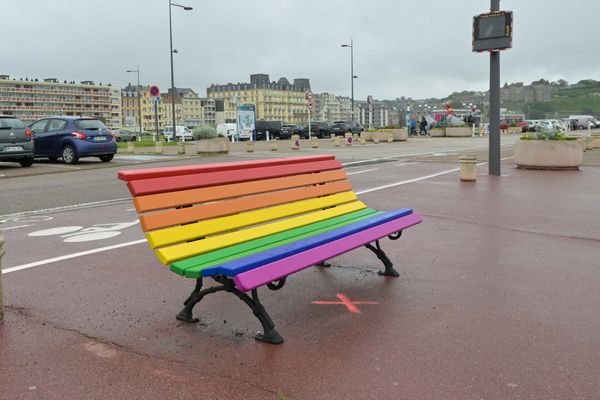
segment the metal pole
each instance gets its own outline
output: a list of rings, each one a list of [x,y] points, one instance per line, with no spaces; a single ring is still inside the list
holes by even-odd
[[[2,279],[2,274],[1,261],[2,257],[4,254],[4,247],[3,249],[4,241],[4,237],[0,231],[0,323],[2,323],[4,318],[3,301]]]
[[[138,106],[139,125],[139,129],[140,141],[142,138],[143,133],[142,124],[142,119],[141,98],[141,91],[139,69],[139,65],[138,65],[136,70],[137,74],[137,88]]]
[[[176,126],[175,97],[176,93],[175,92],[174,75],[173,52],[172,28],[171,5],[171,0],[167,0],[169,1],[169,21],[170,43],[170,53],[171,75],[171,88],[172,110],[172,118],[173,140],[177,139],[176,138]]]
[[[311,137],[311,117],[310,108],[308,108],[308,138],[310,141]]]
[[[490,124],[489,149],[489,175],[501,176],[500,153],[500,55],[499,51],[494,51],[490,53],[490,96],[489,100],[490,108],[489,112]],[[491,0],[491,12],[499,11],[500,0]]]
[[[353,40],[351,37],[351,46],[350,44],[351,52],[351,117],[353,123],[354,121],[354,98],[353,83],[354,79],[353,66]]]
[[[159,135],[159,130],[158,111],[158,100],[155,99],[155,105],[154,109],[155,115],[155,141],[158,141]]]

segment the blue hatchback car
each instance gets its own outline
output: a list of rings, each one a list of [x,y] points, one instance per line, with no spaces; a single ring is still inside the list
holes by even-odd
[[[34,158],[48,158],[52,161],[62,157],[64,164],[74,164],[78,162],[79,158],[92,156],[99,157],[101,161],[108,162],[112,160],[117,150],[117,146],[113,132],[108,129],[101,120],[90,118],[65,116],[42,119],[31,124],[29,128],[33,134],[34,142]]]

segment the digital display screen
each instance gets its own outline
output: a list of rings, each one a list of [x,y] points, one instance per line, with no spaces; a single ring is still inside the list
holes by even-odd
[[[503,37],[505,36],[506,19],[504,15],[489,17],[480,19],[479,26],[478,39],[487,39]]]

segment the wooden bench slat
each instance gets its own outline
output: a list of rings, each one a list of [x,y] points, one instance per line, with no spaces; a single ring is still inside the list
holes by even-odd
[[[136,196],[159,193],[177,191],[202,187],[217,186],[225,184],[252,181],[278,177],[304,174],[310,172],[314,172],[341,169],[341,164],[336,160],[327,160],[314,162],[291,164],[286,164],[275,167],[262,167],[204,173],[136,180],[127,182],[127,185],[132,195]]]
[[[272,166],[330,160],[336,158],[332,155],[316,155],[310,156],[283,158],[278,158],[262,160],[255,160],[235,162],[181,166],[144,169],[124,170],[118,172],[118,179],[125,181],[183,175],[198,173],[212,172],[241,169],[269,166]]]
[[[354,192],[350,191],[313,199],[304,200],[238,214],[198,222],[185,225],[177,226],[155,231],[145,234],[151,247],[155,248],[198,239],[208,236],[237,229],[293,216],[357,200]]]
[[[203,276],[219,275],[234,276],[280,259],[294,255],[333,241],[338,240],[343,238],[412,214],[412,209],[407,208],[398,210],[384,212],[377,215],[373,215],[359,221],[313,236],[284,245],[273,248],[225,263],[219,263],[211,267],[207,268],[203,271]]]
[[[225,234],[211,237],[201,240],[161,248],[157,250],[156,255],[163,264],[169,264],[211,251],[223,248],[280,232],[307,225],[366,208],[367,208],[361,201],[355,201],[350,203],[339,205],[335,207],[275,222]]]
[[[237,275],[233,279],[238,289],[242,291],[247,291],[282,278],[298,271],[349,251],[395,232],[405,229],[421,222],[422,218],[419,214],[415,213],[389,222],[345,237],[311,249],[264,265]]]
[[[368,208],[298,228],[293,229],[225,248],[210,252],[171,264],[170,268],[173,272],[192,278],[198,278],[202,276],[202,271],[207,268],[219,263],[219,264],[260,252],[265,250],[331,230],[381,213],[381,212]]]
[[[315,186],[297,188],[284,191],[274,192],[252,196],[226,200],[189,207],[147,214],[140,217],[140,223],[143,230],[147,231],[201,221],[274,206],[318,197],[352,190],[351,184],[346,180]]]
[[[260,181],[256,181],[201,188],[133,197],[134,204],[138,212],[144,212],[164,209],[193,204],[263,193],[280,190],[347,179],[346,173],[342,170],[333,170],[279,178],[267,179]]]

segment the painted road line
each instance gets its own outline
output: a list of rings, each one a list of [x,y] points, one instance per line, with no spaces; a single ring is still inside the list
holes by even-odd
[[[454,169],[448,170],[438,173],[425,176],[404,181],[394,183],[365,190],[354,192],[358,195],[372,192],[389,188],[415,182],[447,174],[459,171],[461,168],[456,168]]]
[[[32,226],[32,224],[28,224],[26,225],[22,225],[16,226],[5,228],[0,228],[0,231],[5,231],[9,230],[22,228]]]
[[[75,204],[71,205],[61,206],[52,208],[28,211],[21,212],[12,214],[0,215],[0,221],[5,220],[12,219],[29,215],[44,213],[48,213],[81,209],[90,208],[100,206],[112,205],[124,203],[131,202],[131,198],[120,198],[116,199],[106,200],[101,201]]]
[[[378,170],[377,168],[373,168],[368,170],[358,171],[345,174],[348,175],[353,175],[365,173],[374,171]]]
[[[134,241],[126,242],[120,244],[103,247],[66,255],[52,258],[29,263],[7,268],[2,270],[2,274],[6,274],[17,271],[23,270],[40,266],[56,262],[88,255],[120,248],[138,244],[145,243],[147,239],[142,239]]]
[[[79,167],[66,165],[55,164],[51,164],[43,163],[44,164],[39,164],[40,166],[57,168],[66,169],[76,170],[80,170],[83,168]]]

